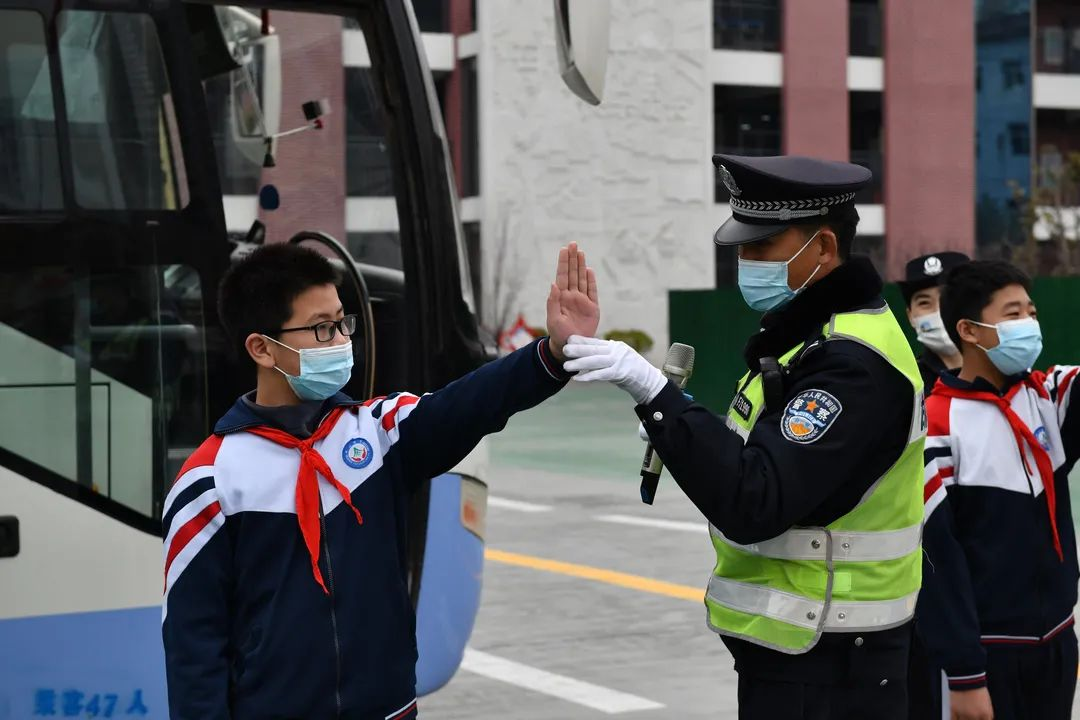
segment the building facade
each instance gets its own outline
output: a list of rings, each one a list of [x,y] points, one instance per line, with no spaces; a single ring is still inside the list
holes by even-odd
[[[1080,5],[1071,0],[977,0],[973,3],[902,0],[625,0],[613,2],[606,92],[600,107],[586,106],[570,94],[558,77],[552,3],[533,0],[413,0],[430,66],[435,77],[457,178],[472,278],[481,317],[494,332],[520,312],[533,324],[541,324],[554,251],[571,240],[582,244],[600,276],[604,330],[643,330],[655,340],[654,360],[667,344],[667,290],[731,286],[735,280],[735,255],[712,246],[711,233],[731,213],[710,161],[712,153],[807,154],[860,163],[874,170],[875,181],[857,200],[862,222],[857,250],[869,254],[887,277],[895,279],[910,256],[949,248],[986,257],[1008,255],[1010,246],[1022,242],[1015,193],[1030,192],[1080,147]],[[289,189],[319,195],[310,210],[339,231],[358,260],[400,267],[396,212],[378,89],[358,26],[346,22],[336,43],[322,42],[319,64],[340,52],[342,73],[316,72],[298,57],[284,84],[300,83],[303,92],[342,99],[340,158],[320,157],[322,171]],[[229,228],[243,233],[258,213],[254,194],[271,173],[224,153]],[[296,229],[296,217],[267,218],[269,228]],[[313,21],[277,12],[275,25]]]

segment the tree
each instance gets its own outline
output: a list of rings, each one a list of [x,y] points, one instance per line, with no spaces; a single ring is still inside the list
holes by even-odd
[[[508,212],[501,211],[496,222],[491,243],[494,252],[490,272],[490,282],[484,282],[482,319],[480,324],[493,338],[497,338],[499,333],[509,328],[516,318],[520,310],[519,299],[521,288],[521,262],[513,246],[512,234],[509,225]]]
[[[1012,252],[1012,261],[1031,275],[1056,276],[1072,276],[1080,270],[1080,152],[1070,152],[1063,158],[1057,155],[1055,160],[1044,160],[1032,169],[1036,187],[1030,195],[1015,183],[1011,184],[1015,203],[1019,210],[1025,243]]]

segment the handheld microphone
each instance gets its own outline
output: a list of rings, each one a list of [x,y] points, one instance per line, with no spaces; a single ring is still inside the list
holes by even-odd
[[[673,382],[681,389],[685,388],[691,376],[694,364],[695,350],[692,346],[680,343],[673,343],[669,349],[662,370],[663,375]],[[646,504],[653,504],[654,499],[663,465],[662,461],[656,454],[650,441],[646,449],[640,473],[642,478],[640,489],[641,499]]]

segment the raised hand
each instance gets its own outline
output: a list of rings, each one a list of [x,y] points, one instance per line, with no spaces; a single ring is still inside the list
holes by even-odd
[[[579,251],[577,244],[572,242],[569,246],[560,249],[555,280],[551,287],[547,301],[547,327],[550,338],[550,349],[559,361],[564,359],[563,348],[571,334],[589,337],[595,335],[599,321],[599,309],[595,271],[587,267],[584,252]]]

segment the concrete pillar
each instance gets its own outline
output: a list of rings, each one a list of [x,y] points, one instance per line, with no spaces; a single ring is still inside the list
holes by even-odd
[[[455,59],[454,69],[447,80],[445,106],[443,113],[447,136],[455,174],[456,183],[460,195],[464,182],[462,158],[464,151],[463,125],[462,118],[464,107],[464,73],[460,59]],[[449,30],[456,38],[474,31],[471,14],[471,5],[475,0],[448,0]]]
[[[907,260],[928,252],[952,250],[973,254],[975,245],[975,24],[973,3],[932,0],[883,0],[884,22],[885,80],[884,110],[886,255],[889,280],[901,277]]]
[[[846,63],[848,51],[848,0],[786,0],[783,4],[783,56],[784,68],[782,108],[783,126],[783,152],[846,161],[849,157],[849,110]]]

